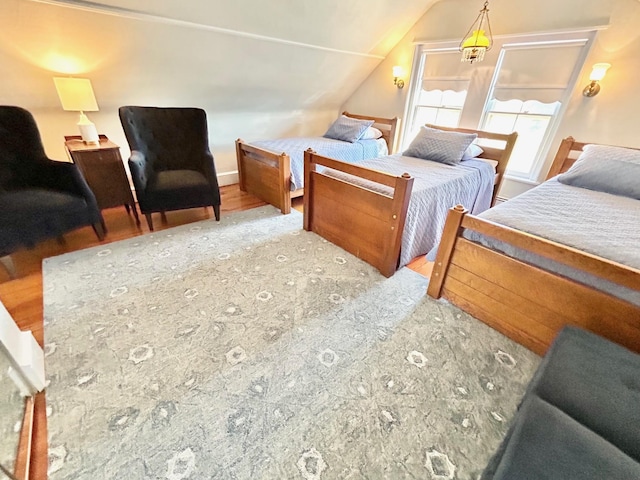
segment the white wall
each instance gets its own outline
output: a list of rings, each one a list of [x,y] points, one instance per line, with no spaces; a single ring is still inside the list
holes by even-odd
[[[637,131],[640,123],[640,98],[637,81],[640,76],[640,58],[637,54],[637,44],[640,40],[640,3],[636,0],[611,0],[607,1],[587,0],[540,0],[536,2],[525,0],[504,0],[490,2],[490,17],[494,35],[539,32],[610,24],[608,29],[599,33],[550,150],[546,165],[547,169],[562,138],[571,135],[581,141],[604,143],[640,147]],[[379,115],[403,115],[408,89],[392,90],[385,87],[392,82],[391,67],[398,64],[410,72],[414,49],[414,40],[442,41],[459,39],[465,34],[483,2],[464,0],[444,0],[435,4],[416,24],[345,103],[342,108],[355,111],[366,108]],[[602,89],[598,97],[584,98],[581,93],[588,80],[591,66],[599,61],[613,64],[602,84]],[[509,198],[532,186],[512,181],[504,185],[500,195]],[[475,129],[479,125],[460,125]]]
[[[100,110],[87,114],[99,130],[121,146],[125,164],[129,151],[117,114],[118,107],[124,105],[197,106],[207,110],[210,133],[210,143],[218,172],[226,183],[236,181],[235,175],[224,175],[236,171],[234,140],[239,137],[248,141],[294,135],[321,134],[336,116],[341,105],[434,0],[415,0],[398,5],[395,0],[325,0],[318,2],[291,0],[234,0],[192,0],[185,2],[170,0],[104,0],[79,6],[72,0],[1,0],[0,5],[0,104],[19,105],[31,111],[38,123],[47,153],[53,158],[64,159],[63,136],[77,134],[77,114],[61,110],[52,77],[67,74],[91,79]],[[356,112],[373,113],[366,107]]]

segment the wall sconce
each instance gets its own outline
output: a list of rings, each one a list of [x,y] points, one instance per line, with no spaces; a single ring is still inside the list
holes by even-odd
[[[66,78],[54,77],[54,81],[59,98],[65,111],[76,111],[81,113],[77,124],[79,128],[84,143],[90,145],[99,145],[99,137],[95,126],[84,113],[86,111],[97,111],[99,110],[90,81],[89,79],[77,78]]]
[[[486,51],[490,50],[493,45],[493,40],[488,13],[488,1],[485,1],[484,5],[480,12],[463,38],[459,46],[459,50],[462,54],[461,61],[470,63],[479,62],[483,60]],[[485,23],[488,30],[489,36],[486,36],[483,27]]]
[[[606,74],[607,70],[612,66],[607,63],[598,63],[593,65],[590,77],[591,83],[585,87],[583,91],[583,95],[587,97],[592,97],[598,94],[600,90],[600,85],[598,82],[602,80]]]
[[[402,89],[403,88],[405,83],[402,77],[404,77],[404,71],[402,67],[400,66],[394,66],[393,68],[394,84],[398,89]]]

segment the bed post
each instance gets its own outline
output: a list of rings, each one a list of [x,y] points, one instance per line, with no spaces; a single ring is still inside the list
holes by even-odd
[[[394,190],[393,203],[392,212],[398,212],[392,214],[391,223],[391,229],[393,232],[393,239],[384,261],[384,265],[380,270],[385,277],[389,277],[393,275],[397,269],[399,261],[405,222],[412,189],[414,180],[407,172],[396,178]]]
[[[312,231],[312,227],[310,223],[313,205],[312,197],[315,190],[311,187],[312,177],[312,172],[316,172],[316,166],[311,157],[316,153],[310,148],[304,152],[304,181],[305,189],[304,200],[303,223],[304,230],[308,231]]]
[[[427,294],[434,298],[440,298],[443,284],[451,259],[456,242],[459,235],[461,224],[465,215],[469,212],[461,205],[457,205],[450,209],[445,224],[440,243],[438,249],[432,274],[428,285]]]
[[[244,192],[246,191],[245,180],[243,170],[243,152],[241,146],[244,142],[242,139],[238,138],[235,143],[236,145],[236,149],[237,163],[239,179],[239,186],[240,190]]]
[[[284,179],[280,184],[280,190],[279,194],[280,198],[281,212],[288,215],[291,211],[291,203],[290,188],[291,182],[290,163],[290,159],[286,152],[282,152],[278,157],[277,161],[278,163],[278,169],[280,173],[279,178]]]
[[[562,140],[558,150],[548,173],[545,180],[547,180],[561,173],[565,161],[568,157],[572,149],[575,139],[571,136]]]

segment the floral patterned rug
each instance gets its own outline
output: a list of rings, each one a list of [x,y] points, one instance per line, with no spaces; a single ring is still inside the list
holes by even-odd
[[[44,299],[50,447],[49,470],[51,479],[237,479],[430,478],[439,480],[477,478],[503,436],[540,358],[451,305],[426,297],[427,279],[405,268],[387,280],[375,269],[314,234],[302,230],[302,216],[297,212],[284,216],[270,206],[224,216],[220,222],[204,221],[49,259],[44,262]]]

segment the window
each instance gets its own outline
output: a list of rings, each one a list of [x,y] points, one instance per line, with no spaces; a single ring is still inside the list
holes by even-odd
[[[413,73],[406,113],[407,121],[403,133],[403,145],[408,145],[422,125],[426,123],[449,127],[464,126],[502,133],[518,132],[518,138],[507,169],[507,177],[527,181],[536,181],[543,175],[542,168],[552,140],[596,32],[584,31],[542,35],[503,37],[494,40],[494,46],[481,63],[472,65],[462,62],[456,45],[451,42],[419,45],[415,52]]]
[[[509,173],[524,176],[528,176],[532,167],[535,163],[536,157],[540,146],[544,140],[552,120],[559,110],[560,102],[555,102],[547,104],[534,101],[511,100],[503,101],[492,99],[489,103],[482,126],[483,130],[501,133],[510,133],[514,131],[518,132],[518,137],[508,167]]]
[[[446,50],[442,52],[423,51],[420,61],[423,70],[419,87],[415,93],[415,100],[413,104],[403,143],[406,147],[416,135],[420,127],[426,123],[449,127],[458,127],[462,111],[466,98],[472,70],[471,65],[460,62],[460,55],[458,51]]]

